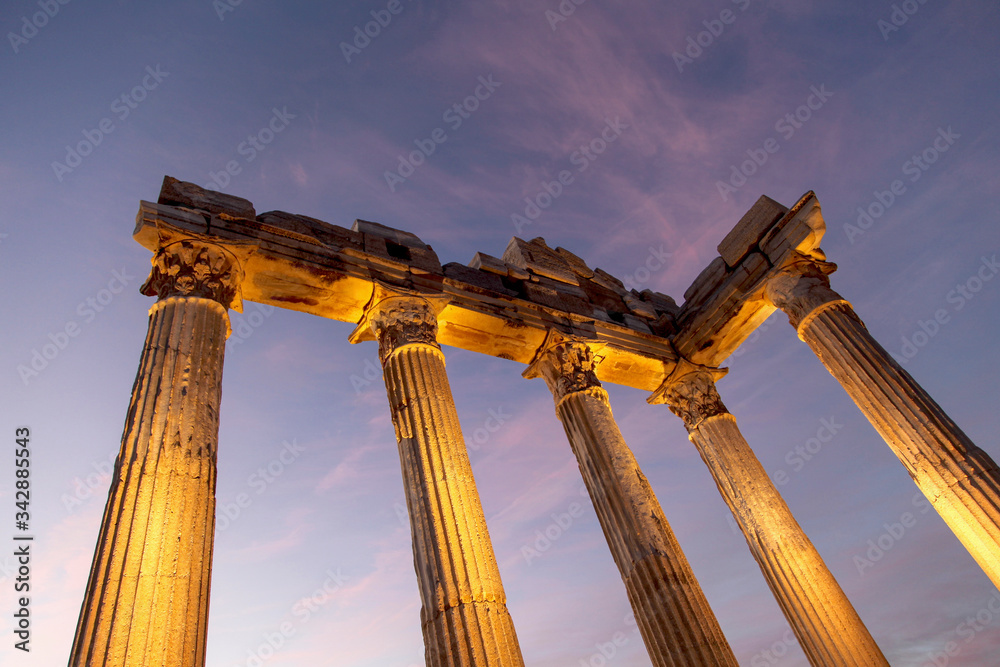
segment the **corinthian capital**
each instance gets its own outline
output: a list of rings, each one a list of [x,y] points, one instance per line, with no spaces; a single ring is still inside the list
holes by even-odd
[[[162,299],[178,296],[189,297],[200,297],[214,300],[227,309],[233,307],[238,295],[243,276],[243,272],[235,255],[221,246],[194,240],[181,240],[162,246],[152,259],[153,268],[141,290],[142,294],[149,296],[155,295]]]
[[[672,413],[681,418],[689,432],[696,430],[703,421],[713,416],[730,413],[716,390],[715,381],[728,373],[727,369],[713,368],[698,365],[681,358],[673,371],[646,401],[652,404],[667,404]]]
[[[349,338],[352,343],[373,340],[378,340],[380,358],[383,363],[396,349],[407,345],[422,344],[440,349],[437,339],[437,315],[445,304],[441,297],[425,296],[377,284],[375,291],[358,325]]]
[[[846,302],[838,293],[831,289],[828,275],[836,270],[836,265],[796,253],[785,265],[769,279],[765,287],[765,296],[767,300],[787,314],[792,325],[797,329],[816,309],[831,303]]]
[[[592,349],[586,342],[569,338],[551,329],[549,334],[532,362],[522,375],[528,379],[543,377],[551,391],[557,405],[567,396],[578,392],[596,389],[601,389],[600,395],[605,396],[595,372],[596,364]]]

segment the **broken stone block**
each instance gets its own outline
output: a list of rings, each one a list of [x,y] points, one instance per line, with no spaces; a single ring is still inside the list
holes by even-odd
[[[554,250],[548,247],[540,236],[528,242],[513,236],[504,252],[502,260],[507,263],[536,275],[543,276],[562,282],[574,285],[579,284],[576,274],[568,263]]]
[[[620,295],[626,294],[627,292],[622,281],[601,269],[597,267],[591,280]]]
[[[685,302],[683,308],[687,309],[692,305],[700,303],[725,281],[728,266],[722,257],[716,257],[699,275],[692,284],[685,292],[684,296]]]
[[[649,289],[645,289],[640,293],[644,301],[649,302],[658,313],[667,313],[674,317],[680,309],[673,298],[669,296]]]
[[[165,175],[157,203],[167,205],[191,208],[206,211],[210,213],[227,215],[238,218],[243,218],[252,220],[257,217],[252,203],[246,199],[203,188],[193,183],[181,181]]]
[[[457,263],[447,263],[443,268],[445,278],[458,282],[464,287],[471,287],[475,291],[485,290],[513,297],[518,297],[518,293],[504,286],[500,276],[490,272],[476,269]]]
[[[257,216],[257,221],[265,225],[287,231],[310,238],[321,244],[336,248],[351,246],[358,249],[363,249],[363,235],[359,233],[306,216],[292,214],[282,211],[268,211]]]
[[[760,241],[771,228],[789,209],[766,196],[761,196],[753,206],[745,213],[737,224],[718,245],[719,253],[729,267],[736,267],[744,256],[757,246]]]
[[[503,276],[508,275],[508,265],[500,259],[478,251],[468,265],[468,266],[474,269],[488,271]]]
[[[582,259],[571,252],[561,247],[557,247],[556,251],[559,255],[572,269],[578,276],[588,279],[594,275],[594,271],[588,267],[586,263]]]

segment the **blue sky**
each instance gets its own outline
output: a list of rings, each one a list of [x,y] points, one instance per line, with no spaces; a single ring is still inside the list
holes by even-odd
[[[762,193],[788,205],[814,189],[829,227],[822,247],[840,268],[832,280],[888,351],[907,358],[905,366],[980,447],[997,459],[1000,291],[991,262],[1000,249],[999,9],[988,1],[890,3],[598,1],[536,0],[454,3],[414,0],[332,3],[205,0],[166,3],[3,1],[0,52],[0,307],[5,315],[0,360],[3,434],[25,425],[33,431],[33,651],[27,656],[0,642],[2,664],[60,665],[68,655],[145,331],[150,300],[137,292],[149,269],[149,253],[130,238],[139,199],[155,200],[165,173],[251,199],[259,213],[277,208],[347,226],[358,217],[410,231],[433,246],[442,261],[468,262],[478,250],[499,257],[511,236],[542,237],[623,279],[681,298],[686,288],[717,253],[716,245]],[[227,347],[219,449],[218,516],[208,653],[212,667],[292,665],[411,667],[423,663],[419,603],[395,443],[373,343],[347,344],[352,325],[248,304]],[[947,665],[993,665],[1000,646],[996,591],[935,513],[926,511],[901,464],[779,314],[730,359],[719,390],[766,469],[789,475],[780,490],[893,665],[929,665],[954,641]],[[540,667],[598,664],[601,647],[622,639],[607,664],[624,667],[650,664],[628,618],[628,601],[543,381],[522,380],[520,364],[448,348],[448,369],[525,662]],[[806,665],[706,469],[676,418],[636,390],[609,386],[613,409],[742,665]],[[573,182],[528,226],[511,219],[565,169]],[[877,561],[859,570],[858,559],[908,511],[915,520]],[[579,517],[535,559],[523,550],[578,501]],[[827,420],[842,426],[808,462],[793,455]],[[9,556],[0,556],[4,637],[9,637],[13,596]],[[76,333],[34,375],[21,370],[69,325]],[[600,156],[579,152],[610,123],[621,130]],[[435,136],[435,150],[410,172],[399,161]],[[0,495],[11,506],[13,465],[7,460]],[[241,492],[253,501],[232,519],[223,515]],[[503,414],[501,429],[475,438],[492,414]],[[355,36],[381,16],[367,43]]]

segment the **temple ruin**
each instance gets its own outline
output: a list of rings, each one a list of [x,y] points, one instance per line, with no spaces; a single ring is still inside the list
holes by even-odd
[[[1000,586],[1000,471],[870,334],[850,304],[830,287],[831,265],[819,246],[826,227],[812,191],[789,208],[762,196],[718,245],[719,254],[685,292],[683,305],[658,292],[627,290],[620,280],[541,239],[512,239],[500,258],[478,252],[469,264],[441,264],[433,249],[412,233],[357,219],[351,229],[279,210],[258,215],[250,201],[165,177],[157,203],[141,201],[133,237],[152,253],[152,271],[141,293],[156,296],[69,663],[73,666],[187,667],[204,665],[215,516],[216,453],[228,312],[252,301],[357,324],[351,343],[376,341],[399,449],[422,607],[421,618],[428,667],[514,667],[524,665],[445,370],[444,345],[522,362],[525,378],[542,378],[548,386],[619,571],[653,666],[738,664],[651,488],[616,425],[603,382],[650,391],[649,404],[665,404],[683,423],[719,488],[803,650],[813,665],[869,667],[888,664],[860,618],[769,478],[715,389],[725,360],[777,308],[785,312],[793,328],[858,405],[944,520],[995,584]]]

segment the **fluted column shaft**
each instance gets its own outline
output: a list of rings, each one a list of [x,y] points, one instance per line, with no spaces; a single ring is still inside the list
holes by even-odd
[[[787,313],[800,338],[807,343],[827,369],[841,384],[903,464],[920,489],[996,586],[1000,588],[1000,471],[991,457],[973,443],[929,395],[871,335],[849,303],[829,287],[828,273],[835,269],[832,265],[801,257],[770,281],[765,292],[772,303]]]
[[[708,467],[725,501],[730,508],[779,605],[812,665],[835,667],[888,665],[879,648],[813,545],[799,525],[739,430],[734,417],[728,412],[715,388],[715,379],[722,374],[718,369],[704,369],[681,359],[677,369],[651,398],[650,402],[667,403],[672,411],[683,419],[689,435]]]
[[[225,341],[229,331],[228,306],[232,303],[240,276],[237,262],[221,248],[185,241],[166,246],[155,255],[153,271],[142,292],[161,297],[151,310],[148,331],[138,372],[69,663],[73,667],[196,667],[204,665],[215,513],[216,457]]]
[[[594,356],[585,343],[558,340],[543,349],[526,373],[526,377],[544,376],[556,402],[556,412],[563,424],[614,559],[624,582],[635,617],[652,663],[656,667],[680,666],[711,667],[738,664],[651,487],[618,429],[605,391],[594,373]]]
[[[446,372],[444,357],[436,340],[437,323],[433,305],[420,297],[390,296],[380,300],[376,294],[358,329],[369,325],[378,339],[387,393],[398,444],[413,542],[414,562],[422,603],[421,615],[428,667],[522,667],[523,661],[476,487]]]

